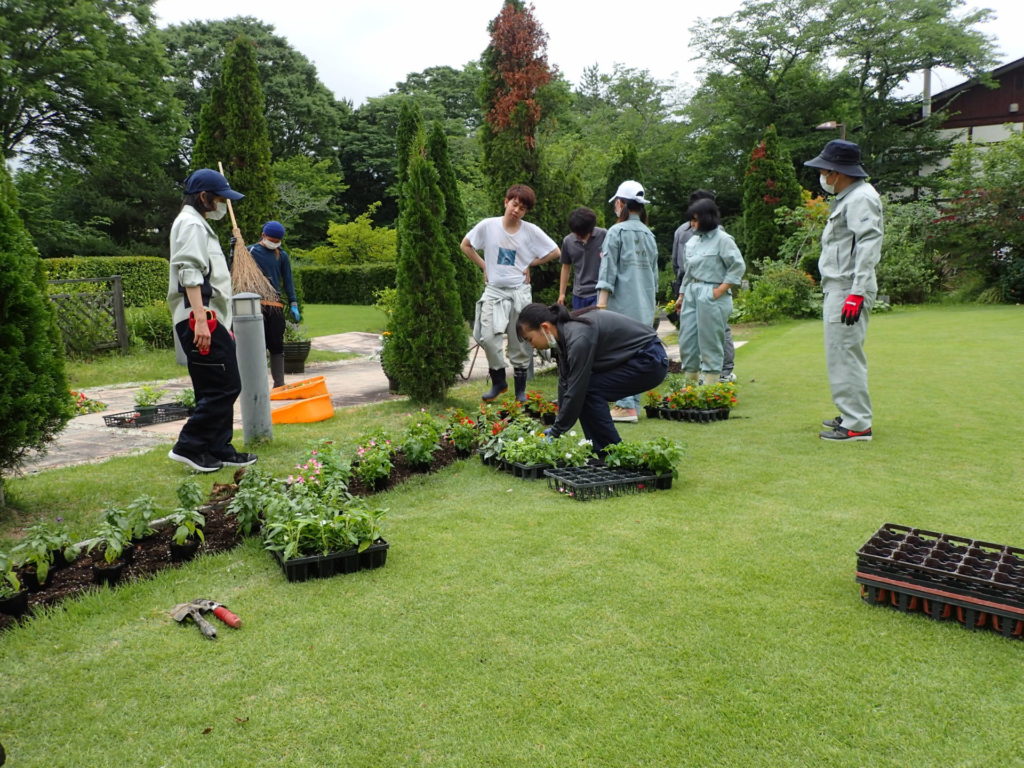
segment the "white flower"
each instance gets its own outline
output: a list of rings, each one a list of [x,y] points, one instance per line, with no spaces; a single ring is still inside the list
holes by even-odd
[[[517,439],[517,443],[523,443],[525,442],[525,438],[521,436]]]
[[[577,432],[574,430],[573,430],[569,432],[569,436],[571,437],[575,437],[577,436]]]
[[[592,441],[588,439],[584,438],[585,439],[581,439],[578,443],[579,446],[588,446],[592,445]]]

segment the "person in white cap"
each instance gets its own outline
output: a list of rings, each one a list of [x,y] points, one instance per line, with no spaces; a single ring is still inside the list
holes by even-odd
[[[607,232],[601,256],[601,264],[596,287],[598,291],[597,308],[610,310],[652,326],[656,309],[656,297],[658,282],[658,264],[657,247],[654,235],[646,225],[647,217],[645,207],[649,202],[642,185],[633,179],[621,183],[609,202],[613,204],[618,221]],[[621,398],[611,409],[612,420],[617,422],[636,423],[641,394]]]
[[[821,154],[803,164],[820,170],[820,184],[827,193],[836,196],[830,202],[830,214],[821,239],[821,253],[818,262],[824,299],[823,316],[826,364],[833,402],[839,411],[838,417],[821,423],[828,429],[819,433],[820,438],[830,442],[870,441],[872,437],[872,407],[868,389],[867,362],[864,349],[869,313],[877,294],[876,267],[880,259],[883,236],[882,201],[873,186],[866,181],[867,173],[861,165],[861,154],[858,144],[843,140],[828,141]]]

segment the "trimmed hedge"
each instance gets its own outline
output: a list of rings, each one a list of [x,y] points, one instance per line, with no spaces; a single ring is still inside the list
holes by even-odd
[[[374,263],[376,264],[335,266],[310,266],[294,267],[293,273],[296,289],[302,302],[317,304],[373,305],[376,300],[374,294],[381,289],[396,286],[396,265],[392,263]]]
[[[47,280],[86,278],[98,278],[121,275],[125,307],[145,307],[166,299],[168,282],[168,261],[159,257],[135,257],[78,257],[46,259],[42,261]],[[60,286],[50,286],[50,292],[63,292]],[[89,291],[85,285],[75,290]]]

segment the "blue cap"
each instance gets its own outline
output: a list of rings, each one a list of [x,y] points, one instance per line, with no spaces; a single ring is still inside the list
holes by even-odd
[[[269,221],[262,227],[262,233],[274,238],[281,239],[285,236],[285,228],[279,221]]]
[[[208,191],[225,198],[232,200],[242,199],[244,195],[236,191],[232,190],[225,176],[218,172],[211,169],[199,169],[192,173],[185,181],[185,194],[193,194],[204,191]]]

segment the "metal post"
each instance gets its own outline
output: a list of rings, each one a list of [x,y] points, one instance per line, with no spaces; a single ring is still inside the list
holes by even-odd
[[[233,318],[232,329],[235,335],[237,358],[242,387],[240,401],[244,440],[247,446],[256,441],[272,439],[272,426],[266,360],[266,352],[262,313],[259,295],[254,293],[240,293],[233,296]]]

